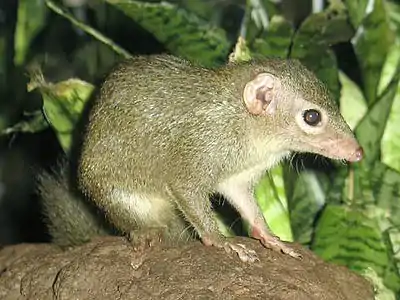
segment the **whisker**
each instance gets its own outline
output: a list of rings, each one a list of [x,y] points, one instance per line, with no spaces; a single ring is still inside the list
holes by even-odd
[[[181,234],[180,234],[178,239],[180,240],[184,240],[185,238],[186,242],[190,240],[193,234],[193,233],[188,231],[194,228],[190,225],[186,226],[182,231]],[[186,232],[189,232],[189,234],[186,234]]]

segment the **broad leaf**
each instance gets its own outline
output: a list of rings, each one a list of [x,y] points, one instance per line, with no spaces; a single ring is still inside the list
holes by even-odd
[[[259,205],[267,222],[273,233],[280,237],[282,240],[289,241],[293,241],[293,237],[290,224],[290,220],[288,212],[287,203],[283,179],[282,166],[278,166],[268,172],[256,186],[255,193]]]
[[[370,165],[375,161],[380,159],[380,145],[392,107],[393,102],[396,95],[400,77],[400,61],[396,67],[397,71],[389,84],[365,116],[356,127],[355,131],[358,139],[365,152],[365,157],[362,164]]]
[[[400,5],[392,0],[387,0],[389,1],[385,1],[385,5],[387,9],[387,11],[389,15],[391,26],[393,28],[394,28],[397,34],[397,36],[400,36]]]
[[[256,38],[250,46],[252,52],[252,56],[257,57],[273,57],[284,58],[288,57],[294,31],[294,30],[291,24],[281,16],[275,15],[271,20],[267,29],[262,33],[260,37]]]
[[[363,214],[368,218],[375,221],[384,238],[387,250],[390,255],[389,258],[394,261],[390,266],[391,271],[387,274],[391,279],[384,277],[385,281],[393,281],[398,283],[387,284],[390,286],[396,285],[396,289],[400,288],[398,284],[399,280],[399,271],[400,245],[400,204],[397,202],[400,197],[400,173],[378,161],[371,168],[367,168],[360,166],[354,168],[354,176],[350,176],[347,180],[343,194],[347,196],[347,201],[349,201],[349,208],[353,209],[357,208],[362,209]],[[359,237],[363,237],[361,231]],[[353,191],[353,195],[348,191]]]
[[[15,54],[14,55],[14,61],[15,65],[20,65],[24,63],[26,55],[29,49],[31,42],[40,30],[44,27],[46,18],[47,10],[42,0],[19,0],[18,2],[17,23],[15,32],[14,43]]]
[[[378,274],[371,268],[369,268],[360,273],[365,278],[373,285],[375,297],[376,300],[396,300],[396,296],[395,296],[394,292],[385,286],[382,278],[378,276]]]
[[[246,2],[246,9],[245,14],[243,18],[241,26],[240,35],[244,37],[251,45],[255,39],[260,37],[260,34],[265,35],[265,31],[269,28],[274,17],[278,12],[277,5],[268,0],[267,1],[263,0],[251,0]]]
[[[368,1],[369,5],[365,6],[364,16],[361,23],[360,22],[361,16],[357,14],[356,20],[352,20],[354,24],[360,24],[357,28],[356,26],[357,31],[355,35],[352,39],[352,43],[361,69],[361,73],[363,80],[363,90],[368,104],[371,105],[377,100],[377,91],[383,65],[385,61],[390,45],[394,42],[392,33],[389,26],[388,19],[383,0]],[[354,11],[353,4],[350,4],[350,0],[346,1],[350,11]],[[355,13],[351,13],[350,16],[355,15]]]
[[[37,111],[37,112],[33,114],[29,120],[24,120],[17,123],[11,127],[5,129],[0,131],[1,136],[2,135],[6,135],[14,133],[22,132],[29,133],[34,133],[39,132],[47,128],[48,128],[48,124],[45,119],[41,111]]]
[[[346,121],[353,130],[366,113],[368,108],[364,97],[362,92],[358,86],[345,74],[339,70],[339,78],[341,86],[340,109],[341,113]]]
[[[385,217],[383,220],[386,225],[382,225],[382,230],[387,230],[393,225],[400,228],[400,204],[398,200],[400,197],[400,173],[392,168],[380,162],[376,162],[373,168],[369,173],[363,174],[364,178],[364,182],[369,184],[364,184],[363,189],[371,191],[373,197],[369,198],[374,201],[374,205],[385,211]],[[365,204],[372,203],[368,201],[364,201]]]
[[[306,170],[297,174],[293,168],[287,167],[285,170],[285,183],[286,191],[289,191],[288,182],[294,181],[293,185],[290,191],[292,191],[288,196],[288,203],[290,215],[291,227],[293,232],[294,240],[305,245],[310,244],[314,228],[314,222],[317,215],[325,204],[325,191],[321,181],[325,179],[322,174]]]
[[[337,66],[336,58],[330,47],[333,44],[347,41],[351,38],[353,31],[347,20],[346,12],[343,6],[336,3],[335,5],[331,5],[326,11],[311,15],[302,23],[293,40],[293,44],[290,56],[299,59],[319,77],[326,84],[337,100],[339,99],[340,91]]]
[[[94,87],[88,83],[78,79],[71,79],[54,84],[45,82],[40,73],[32,76],[31,81],[28,86],[28,90],[31,91],[37,88],[43,97],[43,113],[46,119],[55,132],[63,149],[67,153],[69,153],[72,141],[72,135],[76,125],[81,116],[83,109],[91,94]]]
[[[398,85],[397,90],[385,129],[382,139],[381,148],[381,160],[398,171],[400,171],[400,97],[400,85]],[[390,51],[381,77],[379,90],[382,91],[390,81],[395,73],[400,71],[398,67],[396,70],[396,65],[398,65],[400,61],[400,46],[397,42]]]
[[[130,0],[103,0],[119,9],[132,19],[154,35],[158,40],[164,44],[166,48],[174,54],[185,58],[192,61],[196,61],[208,66],[213,66],[226,62],[230,44],[226,36],[225,31],[220,28],[211,26],[193,14],[184,10],[176,5],[164,1],[156,2],[146,2]]]
[[[350,21],[352,24],[354,28],[358,28],[361,24],[364,18],[368,3],[372,2],[368,0],[344,0],[349,16]]]
[[[383,279],[386,286],[396,291],[400,290],[400,279],[390,245],[387,244],[385,236],[381,231],[378,220],[367,215],[361,210],[355,208],[335,205],[328,205],[324,210],[318,222],[315,233],[312,248],[314,252],[325,260],[346,266],[360,273],[365,272],[366,268],[371,268]]]
[[[109,47],[124,58],[130,58],[131,54],[116,44],[110,39],[105,36],[98,31],[91,27],[81,22],[75,18],[70,14],[64,10],[54,2],[49,0],[45,0],[48,7],[56,13],[65,18],[75,26],[92,36]]]

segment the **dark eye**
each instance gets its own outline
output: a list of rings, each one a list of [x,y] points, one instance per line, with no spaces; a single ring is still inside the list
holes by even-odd
[[[311,126],[317,126],[321,121],[321,115],[319,111],[314,109],[309,109],[311,110],[306,110],[304,113],[303,118],[306,123]]]

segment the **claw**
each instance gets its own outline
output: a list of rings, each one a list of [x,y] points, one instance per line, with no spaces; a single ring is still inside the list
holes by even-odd
[[[261,230],[257,227],[254,227],[252,232],[252,236],[255,238],[260,240],[264,247],[271,249],[275,250],[273,251],[281,252],[290,256],[294,258],[302,258],[302,255],[293,249],[289,246],[285,245],[279,238],[279,237],[273,235],[273,234],[263,230]]]
[[[219,248],[223,248],[227,253],[232,253],[232,251],[236,252],[240,260],[244,262],[248,262],[253,263],[257,261],[259,261],[259,259],[255,251],[251,249],[246,248],[246,246],[242,244],[235,244],[228,242],[227,242],[225,238],[206,236],[202,238],[203,243],[207,246],[214,246]]]
[[[137,230],[132,230],[132,231],[128,233],[128,239],[132,246],[135,251],[143,252],[144,250],[162,242],[162,236],[161,232],[159,228],[151,228],[147,229]]]
[[[253,263],[257,261],[260,261],[255,251],[251,249],[246,248],[244,244],[239,244],[225,243],[224,247],[225,251],[229,253],[233,250],[234,251],[238,254],[240,260],[244,262],[248,262]]]

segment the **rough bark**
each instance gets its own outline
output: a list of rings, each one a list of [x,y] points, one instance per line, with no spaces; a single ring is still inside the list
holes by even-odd
[[[242,262],[233,255],[226,254],[223,250],[204,246],[198,241],[175,247],[155,245],[142,251],[135,251],[126,239],[118,237],[108,237],[95,240],[84,245],[63,251],[52,244],[24,244],[5,247],[0,252],[0,299],[161,299],[242,299],[329,300],[363,300],[374,299],[372,287],[366,280],[345,268],[323,262],[311,252],[297,245],[292,245],[302,253],[303,259],[299,260],[263,248],[257,241],[246,238],[236,238],[237,241],[255,250],[261,261],[251,264]]]

